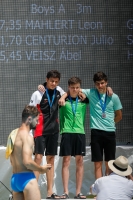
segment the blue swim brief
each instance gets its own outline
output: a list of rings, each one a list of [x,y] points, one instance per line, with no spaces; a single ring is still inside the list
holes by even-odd
[[[36,178],[33,172],[23,172],[19,173],[16,173],[12,175],[11,180],[11,187],[13,191],[18,192],[23,192],[23,191],[25,187],[28,183],[29,181]]]

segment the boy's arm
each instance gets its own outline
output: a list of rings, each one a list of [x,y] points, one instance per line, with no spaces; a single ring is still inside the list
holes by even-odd
[[[67,92],[63,94],[59,100],[58,103],[60,106],[64,106],[65,104],[65,99],[67,98],[68,94],[68,92]]]
[[[107,94],[108,96],[112,96],[113,95],[113,91],[111,87],[107,87]],[[82,89],[80,89],[80,92],[82,92]],[[90,90],[89,88],[88,90]]]
[[[33,139],[31,136],[26,134],[24,134],[28,136],[25,136],[24,136],[22,140],[23,144],[22,154],[23,158],[23,163],[26,167],[28,169],[34,171],[39,171],[41,173],[46,173],[48,169],[52,168],[51,167],[51,164],[43,165],[45,166],[40,166],[34,162],[34,160],[32,159]]]
[[[79,97],[83,102],[86,98],[86,95],[85,94],[81,92],[81,89],[78,95]]]
[[[115,123],[118,123],[122,118],[122,111],[120,110],[116,110],[115,113],[115,118],[114,119]]]
[[[61,95],[63,96],[59,99],[58,104],[62,106],[65,105],[65,100],[68,95],[69,95],[69,91],[63,95]],[[80,89],[79,96],[83,102],[84,99],[85,101],[86,96],[82,91],[82,89]],[[111,96],[113,95],[113,91],[111,87],[107,87],[107,93],[110,97]]]

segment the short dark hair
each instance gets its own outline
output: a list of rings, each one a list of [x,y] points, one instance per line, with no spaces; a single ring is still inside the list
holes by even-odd
[[[75,84],[79,83],[81,86],[81,79],[77,77],[72,77],[68,80],[68,84],[69,86]]]
[[[100,81],[103,80],[107,82],[107,79],[108,81],[106,74],[105,76],[105,72],[104,74],[102,71],[95,73],[93,77],[94,84],[96,81]]]
[[[22,113],[22,122],[25,122],[29,116],[33,117],[33,118],[38,116],[39,112],[40,111],[36,108],[38,107],[27,105],[26,105]]]
[[[61,76],[60,72],[59,72],[56,70],[52,70],[48,72],[46,77],[49,79],[50,78],[59,78],[60,81]]]

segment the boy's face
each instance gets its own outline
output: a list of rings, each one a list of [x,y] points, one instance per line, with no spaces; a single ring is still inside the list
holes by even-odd
[[[70,96],[73,97],[77,97],[80,90],[80,83],[75,84],[69,85],[68,89],[69,89]]]
[[[106,93],[107,82],[104,80],[100,80],[102,81],[97,81],[95,82],[95,86],[97,89],[99,93]]]
[[[59,83],[60,79],[59,81],[59,78],[54,78],[50,77],[49,80],[47,77],[46,80],[47,84],[46,85],[48,89],[54,90]]]

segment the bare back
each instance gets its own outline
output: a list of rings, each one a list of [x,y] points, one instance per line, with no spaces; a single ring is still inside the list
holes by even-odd
[[[17,173],[25,171],[32,171],[28,169],[27,169],[25,165],[24,166],[24,161],[25,157],[27,159],[29,159],[27,158],[32,159],[32,156],[34,144],[33,138],[29,133],[29,132],[26,128],[26,127],[21,126],[18,131],[15,141],[14,145],[14,149],[10,157],[10,159],[13,169],[13,173]]]

